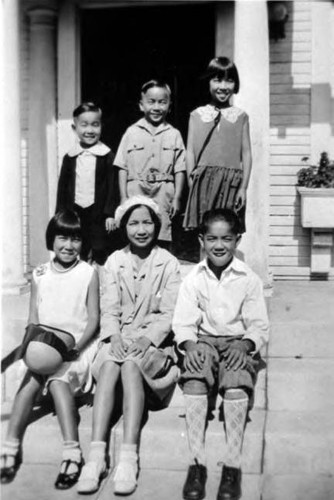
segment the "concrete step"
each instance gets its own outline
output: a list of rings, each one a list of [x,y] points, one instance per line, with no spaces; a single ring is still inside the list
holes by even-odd
[[[144,469],[177,470],[187,470],[189,462],[188,447],[184,414],[183,409],[173,407],[156,413],[150,413],[149,419],[142,432],[140,448],[141,466]],[[250,414],[250,420],[246,426],[243,450],[243,472],[257,474],[261,473],[262,453],[262,444],[264,428],[265,411],[254,409]],[[208,468],[213,471],[219,471],[224,460],[225,441],[224,426],[223,422],[218,421],[217,411],[214,420],[210,421],[208,427],[206,435],[206,447]],[[116,430],[116,454],[115,459],[117,464],[119,449],[122,441],[123,429],[120,423]]]
[[[77,500],[80,498],[77,492],[75,486],[68,490],[58,490],[54,488],[54,483],[59,472],[59,464],[24,464],[20,468],[15,479],[12,483],[1,485],[1,496],[2,500]],[[84,496],[86,498],[92,500],[98,499],[101,491],[91,495]]]
[[[312,411],[312,409],[322,411],[334,412],[334,384],[333,359],[285,359],[269,358],[268,363],[268,410]]]
[[[262,498],[262,500],[331,500],[334,496],[334,477],[331,475],[308,475],[266,475],[264,479]]]
[[[314,411],[306,412],[268,411],[267,418],[265,436],[264,461],[264,475],[328,475],[333,474],[334,466],[334,438],[333,417],[332,413]]]
[[[270,357],[303,358],[334,358],[334,336],[332,332],[332,326],[327,321],[309,322],[303,320],[292,323],[276,323],[272,325],[268,353]]]
[[[318,281],[314,282],[302,282],[295,281],[291,282],[277,281],[274,285],[274,291],[269,310],[272,324],[279,322],[291,322],[291,327],[294,322],[298,322],[302,319],[306,322],[314,322],[316,318],[322,322],[324,318],[328,324],[333,324],[334,320],[334,309],[333,305],[334,289],[334,282],[322,282]]]
[[[34,418],[38,418],[28,425],[24,438],[23,445],[23,462],[26,464],[59,464],[62,450],[62,439],[57,417],[50,411],[43,415],[43,411],[48,411],[45,405],[42,409],[34,408]],[[84,454],[87,455],[91,437],[92,408],[85,406],[79,409],[80,420],[79,429],[80,440]],[[5,404],[2,409],[2,437],[4,438],[6,431],[11,409],[10,404]]]
[[[186,471],[178,471],[168,470],[164,471],[153,469],[145,469],[140,471],[137,490],[131,495],[126,498],[133,500],[182,500],[182,490],[184,482],[186,478]],[[242,480],[242,489],[243,491],[242,500],[261,500],[261,476],[250,474],[244,474]],[[213,500],[216,498],[220,479],[220,473],[210,471],[210,468],[208,471],[208,478],[206,486],[206,500]],[[111,476],[104,487],[99,497],[99,500],[108,500],[120,497],[113,494],[113,481]]]

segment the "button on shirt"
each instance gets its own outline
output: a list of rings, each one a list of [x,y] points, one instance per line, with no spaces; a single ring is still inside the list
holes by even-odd
[[[234,336],[243,335],[243,339],[248,339],[254,342],[257,352],[268,341],[269,329],[268,319],[261,280],[246,264],[234,257],[230,265],[223,272],[219,280],[209,268],[206,260],[199,263],[185,278],[180,288],[173,321],[173,329],[178,346],[187,340],[198,341],[198,334],[218,336]]]
[[[82,148],[80,144],[78,144],[67,154],[70,156],[77,157],[76,162],[75,196],[75,203],[83,208],[87,208],[93,204],[95,200],[95,182],[96,160],[96,156],[105,156],[111,149],[101,142],[98,143],[89,148]]]

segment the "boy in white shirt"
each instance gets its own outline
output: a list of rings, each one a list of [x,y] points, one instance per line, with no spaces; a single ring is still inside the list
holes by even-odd
[[[207,476],[205,450],[205,433],[208,408],[208,394],[218,380],[218,389],[223,398],[224,419],[226,436],[226,453],[217,500],[238,500],[241,496],[241,460],[242,444],[246,418],[253,392],[257,362],[254,356],[268,340],[269,327],[261,280],[248,266],[234,256],[240,237],[238,216],[232,211],[227,209],[214,209],[204,214],[199,237],[201,246],[207,256],[185,278],[181,286],[174,314],[173,329],[178,347],[184,355],[184,360],[180,383],[185,396],[186,423],[191,463],[183,490],[183,499],[188,500],[201,500],[205,495],[205,485]]]

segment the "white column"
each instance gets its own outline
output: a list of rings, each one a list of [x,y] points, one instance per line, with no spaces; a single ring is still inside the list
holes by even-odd
[[[71,130],[72,118],[73,109],[80,103],[80,33],[77,6],[73,0],[67,0],[61,4],[59,12],[57,57],[58,63],[58,167],[60,168],[63,156],[73,145],[75,141],[75,137]]]
[[[56,115],[56,36],[55,32],[56,16],[56,11],[48,6],[41,8],[32,8],[28,10],[30,21],[30,69],[29,92],[29,202],[30,244],[30,265],[35,266],[48,259],[48,253],[45,244],[45,230],[50,217],[54,212],[57,181],[57,138]]]
[[[240,76],[240,91],[235,98],[235,104],[246,111],[250,118],[251,139],[253,158],[253,167],[248,192],[246,225],[248,230],[243,237],[239,248],[243,253],[246,261],[254,271],[258,273],[264,282],[265,286],[269,286],[268,254],[269,248],[269,111],[269,43],[267,9],[267,1],[249,1],[237,0],[235,4],[234,57]]]
[[[318,163],[321,152],[327,151],[332,159],[334,155],[334,105],[333,103],[334,95],[334,8],[333,3],[328,0],[319,2],[312,2],[311,6],[312,22],[312,75],[311,98],[311,157],[312,163]]]
[[[19,63],[20,59],[19,40],[19,0],[4,0],[1,7],[2,13],[1,25],[3,29],[2,49],[3,71],[3,134],[2,147],[3,159],[1,168],[2,202],[2,285],[4,293],[19,293],[25,289],[26,281],[23,276],[22,233],[22,203],[20,157],[20,76]]]

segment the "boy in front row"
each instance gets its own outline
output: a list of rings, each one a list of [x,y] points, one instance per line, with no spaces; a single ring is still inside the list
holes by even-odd
[[[183,499],[188,500],[202,500],[205,496],[205,486],[207,475],[205,449],[205,434],[208,409],[208,394],[217,381],[219,392],[222,396],[226,439],[226,451],[221,480],[216,500],[238,500],[241,496],[241,452],[246,418],[254,387],[257,361],[253,357],[268,340],[269,327],[261,280],[245,263],[233,256],[240,239],[238,217],[233,211],[226,209],[214,209],[204,214],[199,237],[201,246],[207,256],[185,278],[180,289],[174,316],[173,327],[178,348],[185,355],[180,380],[185,400],[186,424],[191,463],[183,490]]]

